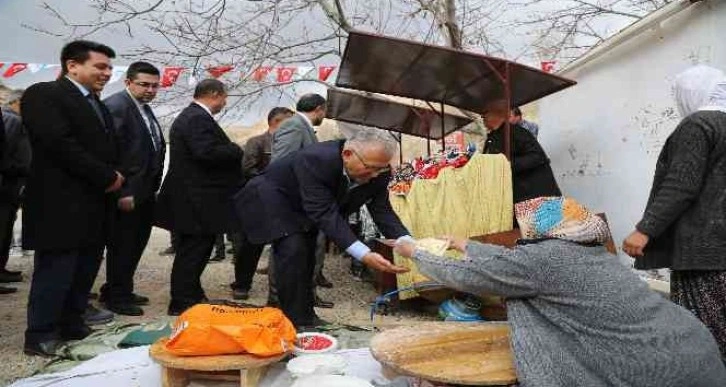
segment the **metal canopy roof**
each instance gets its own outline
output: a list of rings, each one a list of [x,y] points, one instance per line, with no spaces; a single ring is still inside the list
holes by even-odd
[[[487,102],[507,97],[507,89],[510,93],[509,98],[511,106],[519,106],[536,100],[576,84],[576,82],[511,61],[459,50],[355,31],[350,32],[336,82],[336,86],[442,103],[481,113]]]
[[[326,117],[340,121],[404,133],[415,136],[433,139],[440,139],[471,122],[467,116],[456,108],[444,107],[444,115],[442,121],[440,106],[430,105],[424,102],[404,98],[351,90],[333,89],[328,89]]]

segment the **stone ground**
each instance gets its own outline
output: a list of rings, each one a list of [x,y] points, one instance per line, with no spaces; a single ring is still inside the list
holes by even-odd
[[[22,270],[25,278],[24,282],[10,285],[17,287],[19,291],[14,294],[0,296],[3,306],[0,312],[0,386],[6,385],[17,379],[31,375],[46,364],[47,360],[42,358],[25,356],[22,351],[24,330],[26,325],[26,307],[30,283],[29,279],[32,272],[32,256],[16,256],[11,257],[8,266],[9,270]],[[336,255],[329,255],[326,263],[325,274],[336,286],[332,289],[321,289],[319,293],[323,299],[334,301],[336,305],[334,309],[318,309],[319,316],[329,321],[354,325],[371,325],[369,316],[371,303],[377,295],[371,284],[354,280],[349,273],[350,260]],[[158,252],[167,247],[169,243],[169,235],[166,231],[155,228],[136,275],[136,292],[151,298],[151,304],[144,307],[145,315],[141,317],[117,316],[116,321],[126,323],[137,323],[153,321],[165,316],[169,298],[169,281],[173,257],[159,256]],[[208,297],[212,299],[227,299],[231,297],[228,284],[233,281],[233,267],[230,255],[224,262],[209,264],[203,275],[203,284]],[[433,315],[412,311],[398,311],[395,315],[378,317],[377,323],[394,324],[433,319]],[[261,305],[266,301],[267,283],[267,276],[256,275],[249,303]],[[105,276],[105,267],[102,267],[94,288],[95,292],[103,284]]]

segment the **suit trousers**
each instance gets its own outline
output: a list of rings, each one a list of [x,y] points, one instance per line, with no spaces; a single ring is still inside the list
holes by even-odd
[[[317,236],[315,256],[315,267],[313,276],[315,281],[316,280],[323,275],[324,260],[326,256],[327,250],[327,237],[321,230]]]
[[[18,205],[13,203],[0,203],[0,270],[6,269],[13,238],[13,228],[17,217]]]
[[[264,249],[264,245],[251,243],[242,232],[238,232],[233,235],[234,241],[234,258],[235,280],[234,284],[232,285],[235,290],[250,291],[253,278],[256,272],[260,257]]]
[[[274,269],[272,274],[275,278],[280,306],[285,315],[298,327],[312,325],[317,317],[314,310],[313,274],[315,266],[315,250],[318,230],[296,233],[273,241]]]
[[[133,211],[127,212],[116,210],[110,243],[107,247],[106,274],[106,283],[102,288],[107,303],[127,303],[133,301],[134,282],[133,278],[141,258],[149,240],[152,228],[154,212],[154,200],[136,204]]]
[[[202,301],[206,298],[204,291],[201,285],[201,276],[207,264],[215,242],[216,234],[193,234],[175,233],[176,237],[176,253],[172,267],[171,278],[171,298],[170,307],[180,309],[184,309],[189,307]]]
[[[25,335],[26,343],[37,343],[53,339],[58,339],[64,330],[74,330],[84,325],[82,316],[88,305],[89,293],[92,287],[102,260],[103,246],[87,247],[76,250],[53,251],[39,250],[35,252],[34,269],[31,284],[27,314],[27,329]]]

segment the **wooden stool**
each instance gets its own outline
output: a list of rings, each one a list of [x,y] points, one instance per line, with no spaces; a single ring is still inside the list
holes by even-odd
[[[375,336],[371,341],[371,350],[373,357],[381,363],[386,371],[419,378],[430,381],[461,385],[488,386],[512,385],[517,381],[514,364],[514,358],[510,348],[509,324],[503,323],[480,323],[444,322],[442,323],[427,323],[387,330]]]
[[[171,354],[165,350],[165,345],[168,339],[163,338],[152,345],[149,351],[150,355],[162,368],[162,387],[186,387],[192,379],[239,381],[241,387],[256,387],[271,365],[285,358],[287,354],[264,358],[246,354],[238,355],[202,356],[184,357]]]

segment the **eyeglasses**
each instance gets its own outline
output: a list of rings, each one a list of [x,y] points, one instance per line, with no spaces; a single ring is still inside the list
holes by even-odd
[[[134,84],[140,87],[147,89],[149,88],[153,89],[157,89],[161,86],[160,85],[159,83],[139,82],[131,82]]]
[[[352,149],[350,149],[352,152],[358,159],[363,165],[366,168],[372,171],[374,171],[380,173],[384,173],[390,171],[391,168],[390,165],[382,166],[377,166],[371,165],[366,163],[361,156],[356,150]]]

